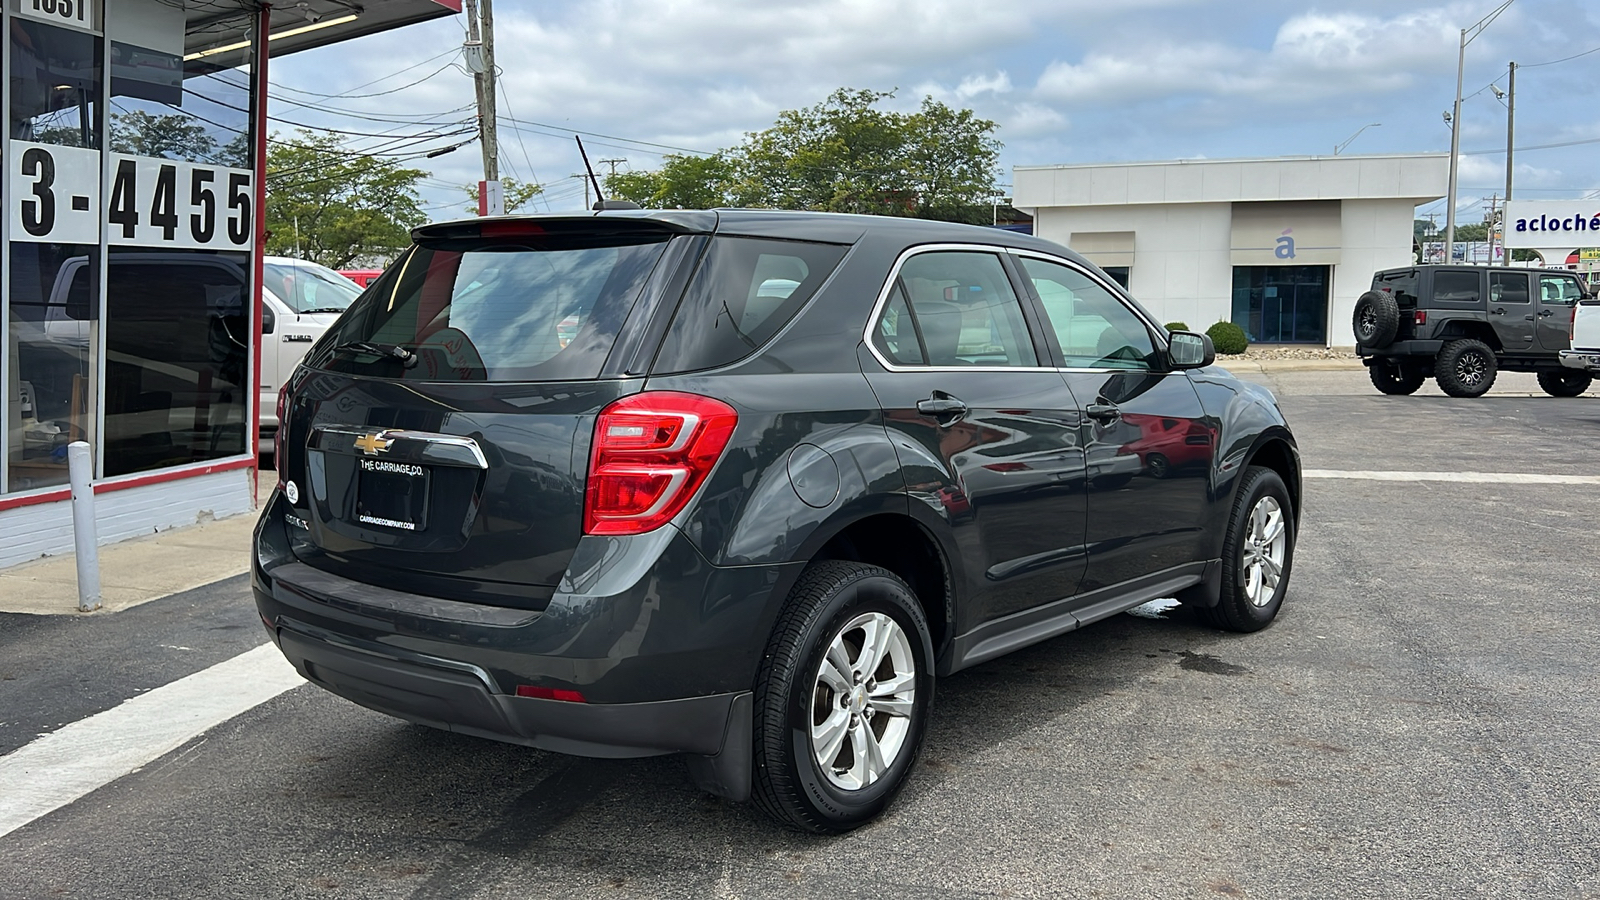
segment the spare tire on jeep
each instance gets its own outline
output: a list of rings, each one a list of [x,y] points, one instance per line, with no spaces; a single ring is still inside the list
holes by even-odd
[[[1375,349],[1389,346],[1394,340],[1398,332],[1400,316],[1399,304],[1392,295],[1379,291],[1369,290],[1359,297],[1354,308],[1353,328],[1358,345]]]

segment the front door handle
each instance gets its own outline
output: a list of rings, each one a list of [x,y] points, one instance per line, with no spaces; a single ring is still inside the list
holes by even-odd
[[[932,416],[944,424],[954,421],[968,412],[968,406],[962,401],[943,392],[935,391],[932,397],[918,401],[917,406],[918,412],[924,415]]]
[[[1101,422],[1108,424],[1120,417],[1120,410],[1116,405],[1105,403],[1089,404],[1085,409],[1085,414],[1089,417]]]
[[[1530,314],[1525,316],[1525,320],[1532,321],[1535,319],[1535,316]]]

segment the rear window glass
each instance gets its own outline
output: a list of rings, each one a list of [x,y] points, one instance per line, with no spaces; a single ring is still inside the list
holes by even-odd
[[[1417,306],[1417,270],[1378,273],[1374,278],[1372,289],[1388,292],[1393,295],[1399,306],[1409,308]]]
[[[597,378],[622,325],[666,246],[667,237],[552,236],[504,241],[486,239],[415,247],[360,297],[321,348],[312,366],[373,376],[428,381],[540,381]],[[409,365],[391,351],[397,347],[414,355]]]
[[[713,239],[705,258],[683,298],[660,349],[653,371],[660,373],[692,371],[730,364],[751,354],[791,320],[833,270],[849,248],[837,245],[726,236]]]

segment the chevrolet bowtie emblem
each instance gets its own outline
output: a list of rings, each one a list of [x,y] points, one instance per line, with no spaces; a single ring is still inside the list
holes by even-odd
[[[369,455],[374,455],[385,452],[394,441],[390,438],[385,437],[383,433],[369,433],[361,436],[354,441],[354,447]]]

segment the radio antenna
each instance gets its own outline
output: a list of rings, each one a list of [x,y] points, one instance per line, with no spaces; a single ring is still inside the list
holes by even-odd
[[[605,202],[599,183],[582,144],[581,137],[575,134],[574,136],[590,180],[595,190],[596,200],[595,209],[602,209]]]

